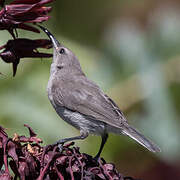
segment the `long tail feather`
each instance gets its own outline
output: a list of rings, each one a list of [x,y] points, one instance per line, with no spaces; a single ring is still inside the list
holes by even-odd
[[[123,129],[123,133],[130,137],[146,148],[150,151],[153,152],[159,152],[161,151],[159,147],[149,140],[143,135],[134,128],[127,124],[128,125],[124,125]]]

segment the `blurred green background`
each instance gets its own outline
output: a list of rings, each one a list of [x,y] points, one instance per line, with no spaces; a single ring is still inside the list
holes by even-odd
[[[59,0],[51,4],[53,8],[50,20],[44,24],[55,36],[58,40],[73,51],[79,59],[85,74],[92,80],[99,84],[102,89],[117,103],[126,116],[129,122],[141,131],[144,135],[148,137],[161,147],[162,152],[157,154],[149,152],[129,138],[124,136],[119,136],[111,134],[103,151],[102,156],[109,162],[113,162],[122,174],[141,179],[152,180],[180,179],[180,117],[179,119],[180,111],[180,2],[172,0],[154,0],[150,1],[146,0],[137,1],[123,0],[116,1],[102,0],[80,1],[68,0]],[[45,144],[54,142],[60,138],[75,136],[79,134],[79,132],[59,118],[50,103],[47,97],[46,88],[48,82],[51,59],[22,59],[15,78],[12,77],[12,66],[0,60],[0,70],[4,75],[0,75],[0,125],[7,128],[10,136],[16,132],[20,135],[24,133],[28,134],[26,129],[22,125],[26,123],[31,126],[44,141]],[[81,147],[80,151],[93,155],[97,153],[101,141],[100,137],[94,136],[90,136],[87,140],[81,141],[77,141],[75,144]],[[34,38],[47,38],[43,32],[39,34],[31,33],[18,30],[19,37]],[[5,44],[11,37],[6,31],[0,31],[0,45]],[[47,51],[52,52],[52,49]]]

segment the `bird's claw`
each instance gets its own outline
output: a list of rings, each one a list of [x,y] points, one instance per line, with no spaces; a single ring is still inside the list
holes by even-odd
[[[63,144],[65,143],[59,143],[58,144],[57,143],[58,147],[60,154],[63,150]]]

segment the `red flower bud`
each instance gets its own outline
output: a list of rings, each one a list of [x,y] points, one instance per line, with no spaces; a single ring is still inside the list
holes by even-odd
[[[38,29],[23,23],[34,23],[46,21],[50,18],[49,17],[47,14],[51,11],[51,7],[45,7],[44,5],[53,1],[54,0],[14,0],[10,5],[6,5],[0,12],[0,30],[8,30],[15,39],[15,36],[13,31],[15,28],[19,28],[35,32],[39,32],[39,30]],[[4,5],[4,1],[0,1],[0,5]]]
[[[0,54],[0,56],[4,62],[13,64],[13,76],[15,76],[17,69],[17,67],[20,61],[20,58],[33,57],[31,58],[42,57],[40,58],[47,57],[52,57],[52,54],[45,53],[41,53],[37,51],[37,48],[45,48],[47,49],[51,47],[52,45],[51,41],[50,40],[42,39],[33,40],[20,38],[19,39],[9,40],[5,46],[0,47],[0,49],[6,48]]]

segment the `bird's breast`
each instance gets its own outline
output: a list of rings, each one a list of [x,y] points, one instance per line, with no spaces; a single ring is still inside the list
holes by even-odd
[[[56,105],[54,101],[54,95],[53,97],[54,93],[54,89],[55,85],[54,87],[55,81],[55,74],[51,74],[48,82],[47,89],[48,97],[50,101],[54,108],[55,108]]]
[[[48,82],[47,89],[48,97],[51,103],[53,102],[53,98],[52,87],[52,80],[50,78]]]
[[[48,82],[47,89],[48,97],[52,104],[53,98],[53,94],[52,89],[53,85],[56,75],[56,66],[53,62],[51,65],[50,72],[50,77]]]

